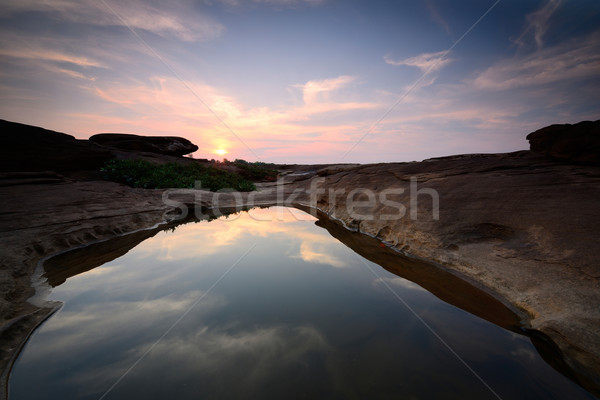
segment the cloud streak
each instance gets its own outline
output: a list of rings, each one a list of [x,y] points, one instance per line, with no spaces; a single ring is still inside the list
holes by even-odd
[[[450,36],[451,32],[448,22],[440,15],[439,8],[434,4],[432,0],[425,0],[425,4],[430,14],[430,16],[431,20],[437,23],[444,28],[444,29]]]
[[[107,68],[104,64],[98,61],[82,56],[75,55],[53,50],[34,47],[28,48],[12,48],[2,47],[0,50],[0,56],[26,59],[30,60],[58,62],[63,63],[67,63],[86,68],[90,67]]]
[[[563,0],[548,0],[544,6],[532,13],[527,15],[527,25],[519,37],[515,42],[521,46],[525,45],[525,37],[531,32],[533,32],[533,38],[538,48],[542,48],[544,44],[544,36],[549,28],[549,21],[558,8],[562,4]]]
[[[564,82],[576,79],[587,79],[600,75],[600,34],[594,34],[582,40],[571,41],[538,51],[526,56],[518,56],[501,61],[485,70],[472,80],[474,87],[478,89],[507,90],[520,87],[546,85],[558,82]]]
[[[304,102],[308,105],[315,103],[321,98],[327,98],[327,94],[342,88],[355,81],[355,77],[343,75],[336,78],[321,80],[320,81],[314,80],[309,81],[302,85],[295,85],[295,87],[299,87],[302,89]]]
[[[184,1],[169,2],[168,8],[161,4],[157,5],[139,0],[124,2],[108,1],[82,0],[72,2],[60,0],[47,0],[42,2],[31,0],[8,0],[3,3],[1,15],[5,16],[18,13],[33,11],[46,13],[60,20],[81,24],[110,27],[121,26],[144,30],[165,37],[174,37],[180,40],[191,42],[201,40],[210,40],[219,37],[225,30],[223,25],[191,8]],[[114,15],[113,10],[118,14]]]
[[[427,53],[423,53],[416,56],[400,60],[394,60],[388,55],[384,56],[384,61],[388,64],[396,66],[408,66],[415,67],[426,73],[440,70],[453,61],[447,57],[447,51],[439,51],[441,52]]]

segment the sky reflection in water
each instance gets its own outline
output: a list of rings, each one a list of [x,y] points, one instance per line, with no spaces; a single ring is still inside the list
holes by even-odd
[[[178,227],[174,232],[161,232],[118,259],[80,275],[54,289],[50,299],[64,301],[64,307],[35,332],[12,371],[10,399],[98,399],[201,297],[194,307],[105,398],[110,399],[149,398],[207,399],[246,398],[467,398],[490,399],[497,398],[382,284],[385,280],[502,398],[588,398],[584,391],[548,366],[526,337],[505,330],[443,302],[415,284],[390,273],[360,257],[314,224],[313,217],[296,210],[271,208]],[[248,250],[252,250],[208,293],[209,288]],[[365,267],[363,261],[377,272],[378,278]]]

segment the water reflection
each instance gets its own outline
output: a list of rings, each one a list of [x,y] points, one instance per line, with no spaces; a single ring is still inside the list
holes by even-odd
[[[382,257],[384,268],[396,268],[407,274],[416,274],[419,264],[398,264],[398,259],[386,258],[387,250],[361,249],[367,259],[363,259],[328,233],[341,234],[330,226],[327,231],[315,225],[315,219],[303,213],[300,221],[285,208],[257,210],[255,216],[272,221],[258,222],[248,213],[178,227],[174,232],[147,232],[150,237],[132,250],[104,243],[118,258],[80,275],[64,277],[67,282],[55,288],[50,298],[64,301],[64,307],[34,334],[14,368],[10,386],[12,399],[99,398],[132,367],[136,366],[107,394],[106,399],[131,398],[460,398],[494,398],[493,394],[405,307],[387,290],[386,282],[503,398],[588,398],[587,393],[545,364],[527,338],[494,325],[440,300],[427,290],[368,261],[372,257]],[[85,257],[83,251],[71,259],[66,255],[61,259],[71,266]],[[427,272],[422,280],[436,288]],[[59,271],[60,257],[49,270]],[[376,278],[362,262],[377,270]]]

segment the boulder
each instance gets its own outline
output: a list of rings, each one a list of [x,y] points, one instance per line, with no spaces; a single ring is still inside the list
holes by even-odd
[[[574,124],[558,124],[545,127],[529,134],[526,139],[530,142],[530,150],[557,159],[586,164],[600,164],[600,120],[596,121],[585,121]]]
[[[79,140],[70,135],[23,124],[1,120],[0,122],[0,171],[5,172],[19,171],[23,172],[44,171],[56,171],[61,172],[91,170],[99,169],[105,162],[113,157],[110,150],[99,146],[86,140]]]
[[[130,151],[146,152],[176,156],[182,156],[197,151],[198,147],[186,139],[178,137],[164,136],[143,136],[131,134],[109,133],[101,133],[92,136],[89,140],[97,144],[108,147],[121,150]]]

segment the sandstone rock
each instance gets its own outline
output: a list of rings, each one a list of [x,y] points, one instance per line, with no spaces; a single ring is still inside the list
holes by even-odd
[[[143,136],[131,134],[107,133],[102,133],[91,136],[89,141],[108,147],[123,150],[155,153],[167,155],[180,156],[197,151],[198,147],[186,139],[178,137],[156,136]]]
[[[318,208],[348,228],[376,238],[404,253],[438,263],[510,304],[525,315],[525,328],[544,333],[564,352],[564,365],[575,372],[579,382],[594,393],[600,393],[600,332],[594,328],[600,325],[600,267],[598,263],[600,240],[597,234],[600,229],[600,166],[565,163],[528,151],[504,154],[447,157],[425,162],[395,163],[366,165],[318,176],[321,181],[314,197]]]
[[[572,125],[571,124],[553,125],[540,129],[528,135],[527,139],[530,143],[530,149],[535,152],[550,156],[557,159],[566,160],[578,163],[595,164],[600,164],[600,120],[596,121],[585,121]]]
[[[20,349],[34,328],[57,308],[51,304],[39,307],[27,301],[34,293],[31,283],[31,278],[38,262],[46,256],[87,244],[113,238],[124,233],[152,227],[163,221],[163,214],[168,207],[162,202],[161,191],[136,189],[106,181],[89,181],[83,182],[63,181],[55,174],[21,174],[4,174],[6,180],[33,180],[38,175],[57,183],[46,182],[34,184],[27,182],[0,185],[0,399],[5,398],[7,380],[12,364]]]
[[[351,170],[360,165],[358,164],[342,164],[338,165],[333,165],[327,166],[316,171],[317,175],[322,176],[327,176],[335,174],[341,172]]]
[[[377,243],[361,252],[391,270],[397,269],[392,258],[381,261],[376,251],[381,244],[410,255],[438,263],[451,274],[473,284],[524,315],[524,328],[546,334],[563,352],[566,365],[575,372],[578,380],[593,393],[600,393],[600,273],[598,262],[600,241],[600,166],[558,162],[551,158],[554,145],[564,143],[564,126],[544,128],[551,134],[532,134],[532,150],[506,154],[464,155],[432,159],[425,162],[395,163],[340,167],[336,166],[294,166],[284,180],[281,200],[275,183],[263,184],[259,192],[236,194],[221,193],[220,204],[233,207],[237,195],[245,204],[252,198],[256,206],[276,204],[304,208],[308,205],[319,208],[333,219],[377,239]],[[40,259],[57,252],[154,225],[165,220],[165,211],[174,210],[162,201],[162,191],[127,188],[110,182],[66,182],[59,184],[0,186],[0,301],[0,314],[5,315],[5,324],[33,310],[26,305],[31,274]],[[421,266],[401,269],[398,273],[421,283],[438,295],[466,309],[470,307],[456,281],[423,273]],[[172,201],[209,208],[212,194],[178,190]],[[581,162],[595,158],[579,145],[562,159]],[[491,319],[499,314],[496,308],[477,304],[469,311]],[[365,201],[364,191],[375,193],[375,203],[364,202],[356,207],[349,206],[348,195],[356,189],[356,201]],[[599,122],[577,124],[583,138],[594,137]],[[47,175],[5,175],[6,180],[60,179]],[[55,276],[57,282],[78,271],[75,267]],[[433,192],[439,197],[439,219],[434,219],[435,202]],[[388,189],[393,189],[383,203],[381,195]],[[6,365],[7,360],[0,349],[0,364]],[[323,189],[311,197],[310,188]],[[107,253],[124,251],[117,247]],[[363,248],[357,238],[356,248]],[[568,134],[571,139],[581,136]],[[318,187],[311,184],[319,179]]]
[[[73,136],[32,126],[0,120],[0,163],[0,171],[57,171],[61,172],[99,169],[106,161],[113,157],[110,151],[86,140],[77,140]]]

